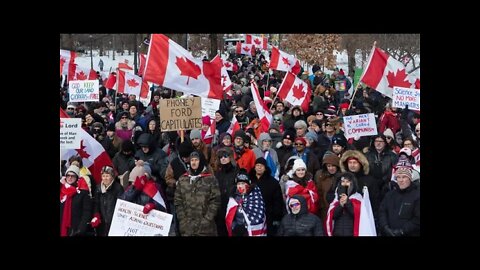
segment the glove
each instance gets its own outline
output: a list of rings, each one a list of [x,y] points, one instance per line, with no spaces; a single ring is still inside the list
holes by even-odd
[[[145,176],[138,176],[134,182],[134,184],[133,184],[136,190],[142,191],[144,187],[145,183]]]
[[[97,228],[100,225],[101,221],[101,217],[99,213],[95,213],[93,218],[92,219],[90,223],[93,228]]]
[[[391,230],[389,226],[385,226],[383,229],[383,230],[385,234],[385,236],[394,237],[395,235],[392,230]]]
[[[147,214],[152,210],[155,209],[155,204],[153,203],[148,203],[144,206],[143,211],[144,212],[142,213]]]
[[[404,234],[403,230],[401,229],[395,229],[391,232],[395,235],[393,236],[403,236]]]

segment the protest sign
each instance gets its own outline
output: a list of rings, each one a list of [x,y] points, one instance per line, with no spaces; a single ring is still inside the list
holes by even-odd
[[[82,120],[81,118],[60,118],[60,149],[79,149],[81,146],[81,139],[80,132],[81,128]]]
[[[79,80],[75,81],[69,81],[69,102],[79,102],[100,101],[99,94],[99,80]]]
[[[167,131],[174,131],[182,129],[185,130],[197,129],[201,129],[202,125],[201,119],[202,115],[201,108],[201,97],[189,97],[187,98],[161,99],[160,102],[160,127],[162,132]]]

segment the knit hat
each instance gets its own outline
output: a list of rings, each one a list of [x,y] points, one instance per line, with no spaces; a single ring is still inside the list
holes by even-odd
[[[190,138],[191,140],[196,139],[201,139],[201,131],[197,129],[193,129],[190,134]]]
[[[235,178],[235,184],[239,182],[244,182],[249,184],[250,186],[251,182],[251,181],[245,169],[240,169]]]
[[[294,125],[295,129],[301,128],[306,129],[307,127],[307,125],[305,121],[303,120],[300,120],[296,121]]]
[[[139,177],[143,176],[146,172],[145,168],[146,167],[137,165],[137,166],[134,167],[130,173],[129,178],[129,182],[133,182],[135,181],[137,177]]]
[[[130,140],[126,140],[122,142],[122,146],[121,147],[122,151],[127,152],[134,152],[134,148],[133,144]]]
[[[341,104],[340,105],[340,109],[345,109],[343,108],[348,109],[349,105],[349,103],[343,103]]]
[[[202,124],[210,126],[211,125],[211,121],[210,116],[206,115],[207,116],[203,116],[202,119]]]
[[[242,138],[242,139],[244,142],[246,137],[247,137],[245,132],[242,130],[237,130],[234,134],[234,138],[232,139],[234,139],[238,137]]]
[[[387,137],[394,138],[394,136],[393,131],[389,128],[387,128],[383,133],[384,136]]]
[[[114,123],[110,123],[107,128],[107,131],[115,131],[115,124]]]
[[[398,168],[400,167],[413,168],[413,167],[408,157],[406,157],[403,155],[401,155],[398,160],[396,166]]]
[[[294,142],[295,142],[299,141],[303,143],[303,145],[306,145],[306,140],[302,137],[297,137]]]
[[[190,159],[195,158],[199,159],[200,161],[200,154],[196,151],[194,151],[190,153]]]
[[[288,139],[294,141],[294,140],[296,136],[295,134],[287,131],[285,131],[285,132],[282,139]]]
[[[70,165],[65,174],[68,174],[68,172],[72,172],[76,174],[77,175],[77,179],[80,175],[80,171],[79,167],[75,165]]]
[[[344,135],[342,134],[335,134],[332,138],[332,145],[337,144],[345,148],[347,144],[347,141]]]
[[[304,168],[306,169],[306,165],[304,161],[300,158],[301,159],[296,159],[294,162],[294,164],[292,170],[295,172],[297,169]]]
[[[109,166],[105,166],[101,168],[103,169],[101,171],[102,175],[103,173],[110,174],[114,179],[115,177],[115,173],[113,168]]]
[[[269,132],[271,129],[275,129],[279,134],[280,132],[280,128],[278,124],[274,123],[272,123],[269,128]]]
[[[395,174],[396,178],[398,175],[406,175],[411,181],[412,179],[412,170],[407,167],[400,167],[396,170]]]
[[[266,169],[267,167],[267,163],[265,159],[266,158],[261,157],[259,158],[257,158],[255,162],[255,166],[257,164],[261,164],[265,166]]]
[[[313,141],[317,142],[318,141],[318,137],[316,133],[314,132],[310,131],[306,133],[305,137],[310,140]]]
[[[223,110],[217,110],[216,113],[219,113],[222,117],[223,118],[227,117],[226,116],[226,112]]]

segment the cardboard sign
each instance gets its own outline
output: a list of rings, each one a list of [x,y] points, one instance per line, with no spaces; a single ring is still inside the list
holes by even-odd
[[[373,113],[364,114],[347,116],[343,116],[345,131],[344,135],[347,139],[355,137],[368,136],[374,135],[378,134],[377,129],[375,118]]]
[[[420,89],[407,88],[401,87],[393,87],[392,103],[392,107],[397,108],[405,108],[405,105],[408,105],[409,109],[413,110],[417,110],[420,111]]]
[[[161,99],[160,102],[160,127],[162,132],[167,131],[174,131],[182,129],[185,130],[197,129],[201,129],[202,125],[201,116],[202,118],[201,103],[201,97],[189,97],[187,98]]]
[[[216,99],[208,98],[201,98],[202,106],[202,116],[206,116],[206,115],[210,116],[211,119],[215,119],[215,113],[219,108],[220,104],[220,100]]]
[[[80,134],[82,122],[82,118],[60,118],[60,149],[79,149],[81,145],[81,138]]]
[[[72,102],[83,102],[96,101],[96,102],[100,101],[99,94],[99,80],[78,80],[76,81],[69,81],[69,100]]]
[[[143,206],[119,199],[117,200],[110,229],[108,236],[168,236],[173,215],[156,210],[152,210],[147,214],[143,214]]]

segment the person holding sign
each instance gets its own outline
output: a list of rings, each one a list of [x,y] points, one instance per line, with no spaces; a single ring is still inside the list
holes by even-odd
[[[196,151],[190,153],[190,166],[186,173],[182,175],[176,185],[174,200],[174,204],[177,214],[179,225],[180,236],[217,236],[217,228],[215,223],[215,219],[220,205],[220,191],[218,182],[215,178],[209,171],[206,165],[207,163],[203,155]]]
[[[96,228],[97,236],[108,236],[108,234],[112,220],[117,199],[125,192],[122,186],[118,181],[114,181],[115,177],[115,173],[113,168],[109,166],[104,166],[101,171],[102,181],[97,187],[94,197],[94,216],[90,223],[93,228]]]

